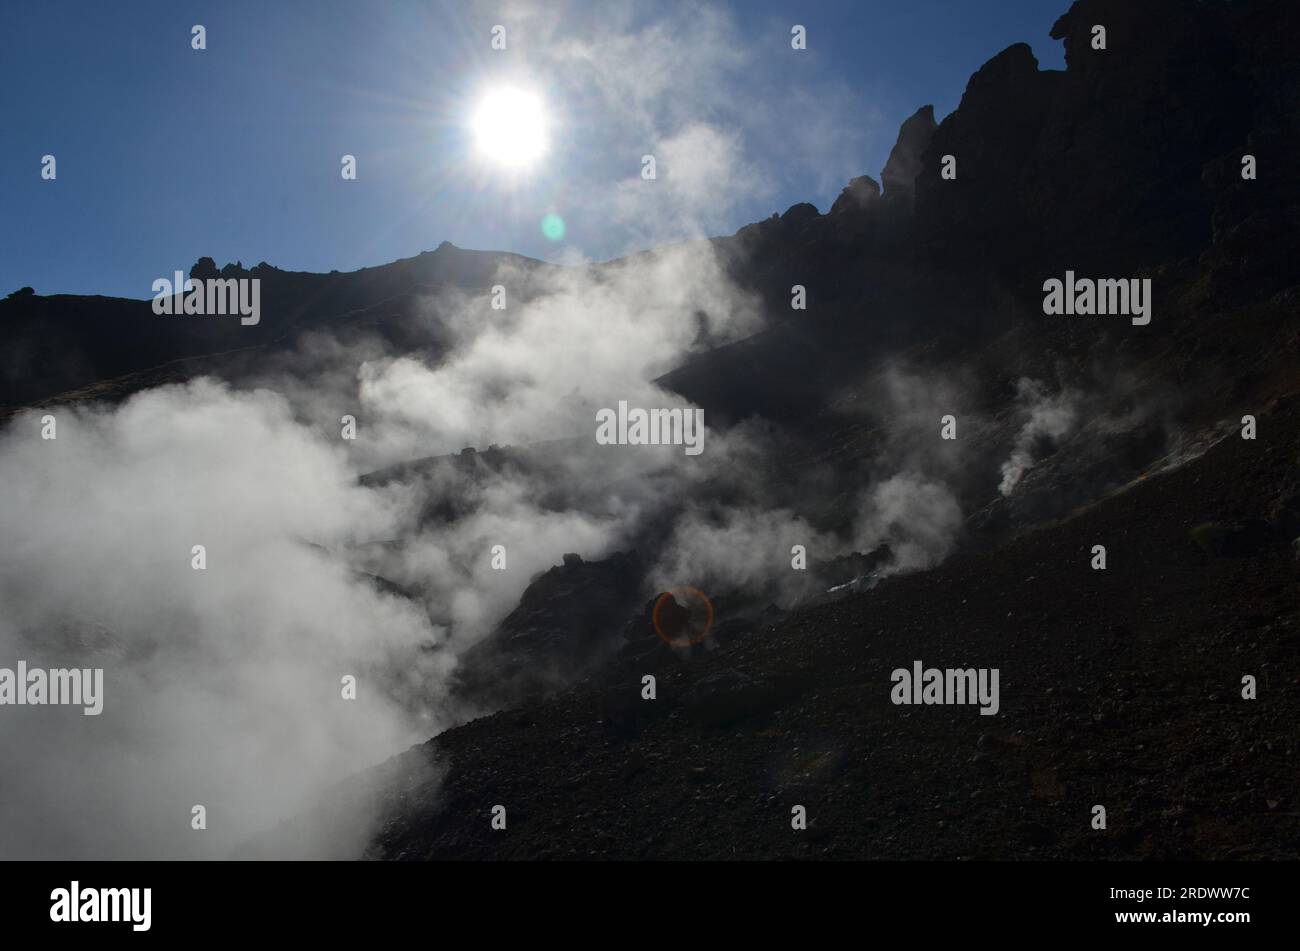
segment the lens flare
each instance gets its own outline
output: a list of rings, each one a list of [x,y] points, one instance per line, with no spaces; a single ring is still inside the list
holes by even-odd
[[[541,223],[542,234],[550,241],[561,241],[566,235],[566,225],[564,219],[557,213],[551,212],[544,216]]]
[[[675,648],[687,647],[702,642],[711,631],[714,620],[714,605],[702,591],[690,586],[679,586],[661,594],[652,608],[652,621],[656,634],[666,643]],[[675,609],[675,619],[671,622],[663,616],[670,601]]]

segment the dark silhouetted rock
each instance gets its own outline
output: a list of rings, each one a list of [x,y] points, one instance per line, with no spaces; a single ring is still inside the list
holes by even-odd
[[[880,198],[880,186],[873,178],[864,175],[852,179],[833,203],[830,212],[834,217],[848,213],[866,211]]]
[[[956,262],[979,262],[1006,249],[1017,255],[1032,235],[1025,227],[1021,182],[1053,101],[1060,74],[1040,73],[1029,45],[1018,42],[997,55],[971,77],[958,109],[943,120],[932,136],[920,159],[921,170],[915,177],[915,211],[918,221],[918,237],[923,246]],[[956,160],[956,179],[941,178],[944,156],[950,155]]]
[[[793,205],[780,217],[781,222],[786,225],[798,225],[819,217],[820,213],[814,204],[804,202]]]
[[[881,180],[884,187],[884,197],[892,203],[898,203],[910,209],[915,190],[915,181],[922,168],[923,157],[937,128],[932,104],[922,107],[902,124],[895,144],[881,173]]]
[[[468,698],[486,705],[503,704],[569,684],[592,670],[620,645],[620,629],[636,601],[644,565],[635,552],[617,553],[598,561],[584,561],[575,555],[565,557],[562,565],[553,567],[535,578],[522,595],[519,604],[492,633],[462,655],[457,672],[459,690]]]
[[[626,624],[623,631],[624,639],[635,642],[643,641],[650,638],[662,641],[654,626],[654,607],[667,592],[661,592],[647,601],[640,613]],[[679,604],[675,598],[669,595],[660,611],[659,623],[664,635],[670,639],[679,636],[690,621],[691,611]]]

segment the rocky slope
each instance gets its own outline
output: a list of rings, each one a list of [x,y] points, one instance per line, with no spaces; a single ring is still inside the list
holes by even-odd
[[[1300,858],[1300,749],[1295,728],[1300,705],[1300,570],[1290,540],[1300,528],[1300,399],[1292,397],[1263,414],[1257,442],[1230,436],[1185,467],[1147,479],[1061,524],[1025,535],[985,555],[957,557],[935,570],[887,579],[872,591],[793,615],[687,660],[667,648],[619,664],[554,699],[473,721],[403,755],[390,768],[436,767],[438,778],[390,787],[386,818],[369,854],[390,859],[501,858]],[[998,667],[1001,710],[986,718],[973,706],[904,706],[891,703],[891,671],[918,661],[938,667]],[[507,830],[493,831],[490,810],[499,803],[507,808]],[[1093,544],[1108,546],[1106,570],[1089,567]],[[641,700],[643,675],[657,676],[657,700]],[[808,830],[792,831],[791,808],[806,806]],[[1094,804],[1107,807],[1107,829],[1090,827]],[[1242,699],[1244,675],[1258,679],[1258,700]]]

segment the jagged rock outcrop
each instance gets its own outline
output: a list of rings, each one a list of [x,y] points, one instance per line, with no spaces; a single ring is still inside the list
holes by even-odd
[[[1023,204],[1021,180],[1052,105],[1062,74],[1041,71],[1028,45],[1020,42],[999,53],[971,77],[958,109],[943,120],[919,159],[922,169],[915,179],[915,204],[921,252],[969,264],[1018,259],[1034,239]],[[955,179],[945,179],[942,175],[946,155],[955,163]]]
[[[885,200],[910,211],[915,193],[915,181],[923,167],[923,157],[938,127],[931,104],[922,107],[902,124],[895,144],[881,173]]]

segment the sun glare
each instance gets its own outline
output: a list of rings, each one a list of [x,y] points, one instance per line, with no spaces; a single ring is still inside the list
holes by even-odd
[[[522,170],[534,164],[547,150],[547,127],[544,104],[538,95],[523,89],[508,87],[489,92],[479,103],[473,114],[471,126],[476,150],[481,157],[495,164],[514,170]]]

